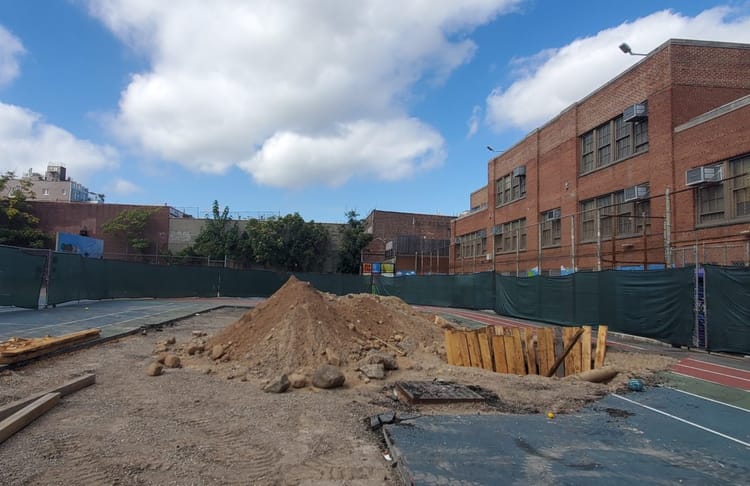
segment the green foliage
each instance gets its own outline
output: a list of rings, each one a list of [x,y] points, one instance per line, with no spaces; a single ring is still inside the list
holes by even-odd
[[[249,259],[250,255],[245,254],[243,246],[243,237],[238,224],[229,217],[229,208],[225,207],[223,211],[219,212],[219,203],[215,199],[212,210],[212,219],[208,219],[192,245],[184,250],[181,254],[192,256],[204,256],[216,258],[230,257],[234,259]]]
[[[330,241],[329,234],[323,225],[313,222],[305,222],[297,212],[280,218],[276,217],[265,220],[252,219],[248,221],[246,228],[247,238],[242,245],[246,254],[252,254],[256,262],[275,268],[299,272],[322,271]]]
[[[126,239],[128,247],[143,253],[151,246],[151,242],[145,237],[146,233],[146,228],[149,218],[159,210],[156,208],[137,208],[123,211],[110,221],[102,225],[103,232],[110,234],[117,235]]]
[[[364,224],[364,220],[358,219],[358,213],[353,210],[346,213],[347,219],[347,223],[345,228],[342,233],[342,239],[339,254],[338,272],[353,274],[359,273],[361,258],[361,252],[373,240],[373,235],[365,232]]]
[[[31,206],[27,199],[33,197],[31,182],[21,178],[17,184],[13,184],[13,188],[8,195],[0,198],[0,244],[23,247],[40,248],[50,247],[53,238],[35,227],[39,224],[39,219],[31,213]],[[13,172],[9,171],[0,176],[0,193],[4,192],[9,183],[16,180]]]

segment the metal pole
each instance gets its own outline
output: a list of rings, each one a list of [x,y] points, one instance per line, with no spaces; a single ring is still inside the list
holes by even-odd
[[[597,261],[596,266],[596,271],[601,271],[601,230],[600,213],[600,209],[597,209],[596,214],[596,257]]]
[[[617,225],[619,221],[617,215],[613,216],[610,216],[611,231],[612,247],[612,270],[616,269],[616,243],[617,229]]]
[[[665,209],[664,232],[665,259],[666,267],[671,268],[673,263],[672,258],[673,260],[671,244],[671,199],[670,188],[666,186],[665,193]]]
[[[541,224],[543,223],[539,223],[537,224],[538,234],[538,260],[537,265],[538,271],[541,276],[542,272],[542,228]]]
[[[745,244],[745,266],[750,266],[750,240],[747,240]]]
[[[575,272],[576,264],[576,238],[575,225],[576,227],[575,218],[575,213],[571,217],[571,259],[572,271]]]
[[[520,272],[520,264],[519,260],[520,248],[520,231],[518,228],[516,231],[516,277],[518,277]]]
[[[643,250],[644,270],[647,270],[648,264],[647,236],[646,233],[646,221],[645,212],[641,212],[642,220],[642,224],[643,246]]]

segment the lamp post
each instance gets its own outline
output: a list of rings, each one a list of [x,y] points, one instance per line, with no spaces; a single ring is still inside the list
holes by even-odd
[[[632,52],[631,48],[630,47],[627,43],[623,43],[619,45],[619,48],[623,53],[628,54],[634,56],[647,56],[647,54],[642,53],[638,53]]]
[[[496,153],[502,153],[505,151],[503,150],[498,150],[494,149],[491,145],[487,145],[486,148],[489,151]]]

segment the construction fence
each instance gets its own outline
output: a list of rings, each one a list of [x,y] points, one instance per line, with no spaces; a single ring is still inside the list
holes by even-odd
[[[663,270],[580,272],[558,277],[511,277],[492,272],[458,275],[391,277],[330,274],[293,274],[299,279],[311,282],[317,289],[339,295],[368,292],[397,296],[410,304],[477,309],[493,309],[497,314],[568,326],[608,324],[610,330],[657,339],[673,345],[702,347],[708,350],[750,353],[750,268],[705,265],[696,272],[695,267]],[[78,255],[0,247],[0,305],[33,308],[73,301],[125,298],[218,297],[268,297],[281,287],[291,274],[266,270],[238,270],[216,267],[166,266],[86,258]]]

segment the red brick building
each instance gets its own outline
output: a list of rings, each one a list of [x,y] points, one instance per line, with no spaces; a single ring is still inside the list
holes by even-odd
[[[687,265],[695,263],[750,264],[750,53],[750,45],[673,39],[658,47],[634,66],[570,107],[488,163],[488,184],[471,195],[471,210],[451,222],[450,270],[454,273],[494,270],[506,274],[537,273],[555,275],[571,270]]]

